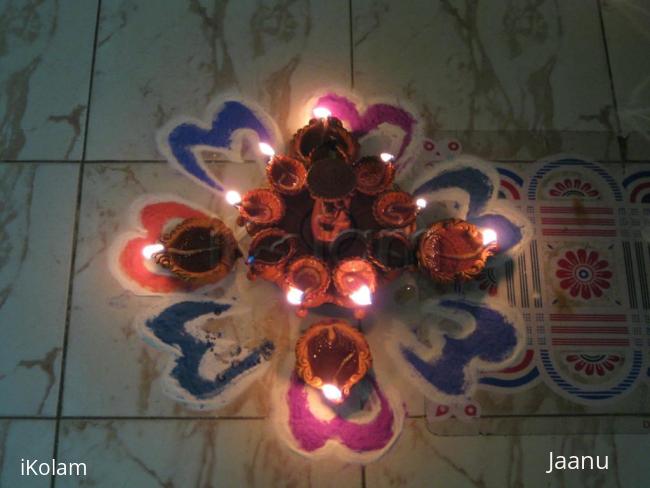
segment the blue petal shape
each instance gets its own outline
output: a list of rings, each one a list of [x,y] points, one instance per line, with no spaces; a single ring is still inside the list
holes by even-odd
[[[485,362],[499,363],[511,356],[515,349],[518,340],[515,326],[506,317],[496,310],[474,304],[461,300],[445,300],[440,302],[440,306],[466,311],[475,318],[476,326],[473,332],[461,339],[445,337],[445,343],[440,356],[430,363],[423,360],[411,349],[402,345],[401,352],[405,360],[429,383],[446,395],[464,395],[470,386],[466,379],[465,368],[475,357]]]
[[[468,193],[470,198],[468,215],[476,215],[482,211],[494,193],[495,189],[493,182],[486,173],[476,168],[467,166],[459,169],[452,169],[444,171],[419,186],[413,193],[417,196],[422,196],[422,194],[449,188],[457,188]]]
[[[192,151],[193,147],[201,145],[227,149],[230,147],[232,136],[236,130],[245,129],[251,129],[257,133],[261,141],[271,141],[271,133],[252,109],[240,102],[234,101],[227,101],[215,115],[209,130],[190,123],[183,123],[175,127],[166,137],[173,156],[182,170],[211,188],[220,191],[224,190],[221,184],[214,178],[203,164],[195,156]]]
[[[214,346],[213,342],[200,340],[186,330],[185,325],[189,321],[205,315],[219,315],[230,308],[230,304],[221,304],[209,301],[183,301],[172,305],[165,309],[153,319],[146,321],[146,325],[160,341],[179,350],[181,355],[176,359],[176,363],[170,374],[182,388],[198,399],[204,399],[214,397],[226,389],[231,382],[235,381],[244,373],[260,364],[272,353],[274,346],[272,342],[265,340],[257,347],[253,349],[242,360],[232,364],[214,379],[205,379],[199,373],[199,366],[202,359],[208,350]]]
[[[493,230],[497,233],[498,239],[498,253],[505,253],[520,242],[523,238],[522,229],[503,215],[490,214],[487,214],[476,217],[468,218],[469,222],[481,228],[488,228]]]

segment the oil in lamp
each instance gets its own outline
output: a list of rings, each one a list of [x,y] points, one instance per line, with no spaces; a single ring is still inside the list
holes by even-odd
[[[270,226],[278,223],[283,218],[285,211],[284,201],[274,192],[270,190],[261,188],[249,191],[242,197],[241,202],[237,204],[240,214],[238,221],[239,225],[249,224],[252,230]]]
[[[247,275],[249,279],[253,280],[259,277],[268,281],[280,283],[284,276],[284,267],[288,261],[292,258],[296,251],[296,240],[281,229],[272,227],[261,230],[255,234],[251,242],[247,261],[249,268]]]
[[[297,312],[299,316],[305,316],[307,313],[307,309],[321,305],[328,301],[328,296],[327,292],[330,286],[331,279],[328,265],[323,261],[313,256],[304,255],[294,259],[287,265],[284,285],[289,303],[300,306]],[[299,294],[300,301],[295,300]]]
[[[301,192],[304,188],[307,176],[307,172],[303,163],[293,158],[286,156],[274,156],[267,166],[267,177],[271,185],[277,192],[288,195],[295,195]]]
[[[183,221],[162,237],[160,243],[147,246],[143,251],[143,255],[148,255],[158,264],[167,269],[180,278],[200,285],[217,282],[226,276],[231,270],[236,260],[242,256],[232,233],[221,220],[213,218],[191,218]]]
[[[363,335],[355,328],[343,321],[337,320],[326,320],[312,325],[306,330],[296,344],[296,372],[306,383],[321,390],[326,398],[334,403],[341,403],[350,393],[352,386],[362,379],[372,364],[372,358],[368,344]]]
[[[372,294],[376,290],[378,280],[376,271],[370,261],[360,258],[348,258],[339,262],[334,271],[333,276],[334,285],[341,297],[346,297],[351,302],[350,306],[356,305],[360,307],[365,307],[372,304]],[[365,314],[361,313],[356,313],[357,318],[361,318]]]
[[[418,206],[413,200],[413,198],[409,193],[398,191],[390,191],[382,194],[374,203],[373,210],[375,217],[384,227],[393,228],[407,228],[411,233],[415,228],[415,221],[417,216]]]
[[[496,232],[490,229],[482,231],[473,224],[457,219],[448,219],[432,224],[420,239],[417,254],[418,261],[422,269],[435,281],[445,283],[470,280],[476,277],[484,268],[487,260],[496,250]]]

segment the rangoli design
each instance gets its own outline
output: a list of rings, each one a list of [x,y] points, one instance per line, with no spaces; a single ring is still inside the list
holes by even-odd
[[[391,355],[403,380],[411,382],[432,404],[437,421],[454,416],[469,421],[480,416],[481,406],[471,398],[479,388],[513,392],[544,381],[559,394],[584,404],[608,401],[630,391],[646,375],[642,325],[649,325],[650,300],[645,263],[650,257],[650,244],[642,241],[643,227],[648,225],[648,172],[638,171],[621,180],[590,160],[564,155],[541,161],[526,171],[464,155],[459,141],[424,139],[421,123],[410,109],[384,100],[366,103],[351,95],[324,93],[310,100],[314,115],[285,147],[271,116],[254,104],[234,98],[221,99],[210,107],[204,120],[185,118],[172,121],[158,134],[159,148],[175,169],[228,203],[230,215],[196,206],[173,195],[145,195],[132,206],[128,231],[114,240],[109,267],[123,286],[135,294],[157,296],[155,306],[135,323],[143,339],[170,356],[165,388],[173,398],[193,408],[214,409],[227,404],[266,375],[271,374],[272,421],[288,446],[307,457],[336,456],[365,464],[382,455],[398,438],[406,412],[399,395],[399,384],[386,385],[373,368],[372,349],[383,348]],[[302,335],[295,352],[299,367],[293,369],[278,353],[279,334],[256,332],[245,341],[218,331],[236,314],[238,324],[253,320],[245,289],[237,284],[245,265],[248,279],[269,281],[300,317],[309,317],[312,310],[327,315],[333,305],[348,313],[301,330],[297,320],[285,324],[291,337]],[[255,161],[265,186],[237,188],[211,171],[210,160]],[[369,312],[391,339],[366,342],[361,325]],[[383,300],[375,300],[383,287],[397,286],[408,273],[416,276],[415,284]],[[605,296],[615,283],[627,283],[627,289]],[[210,296],[216,287],[227,300]],[[612,237],[624,236],[614,247]]]

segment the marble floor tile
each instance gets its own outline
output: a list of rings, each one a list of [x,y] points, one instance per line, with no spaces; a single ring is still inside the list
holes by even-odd
[[[406,420],[402,435],[395,447],[384,457],[377,462],[366,467],[366,484],[373,487],[400,486],[415,488],[432,486],[457,487],[550,487],[565,486],[578,487],[607,486],[636,487],[647,486],[650,482],[650,472],[645,453],[650,446],[650,438],[646,435],[605,435],[583,436],[572,435],[502,436],[477,436],[445,437],[433,435],[427,431],[425,421],[421,419]],[[547,475],[550,450],[556,455],[584,455],[601,456],[601,466],[604,462],[604,456],[608,456],[608,470],[562,471],[555,470]]]
[[[151,192],[177,195],[205,208],[213,210],[232,229],[239,229],[234,222],[238,214],[221,199],[177,174],[165,163],[137,163],[90,163],[85,165],[75,270],[69,340],[65,376],[64,414],[75,416],[183,416],[195,414],[163,393],[162,375],[169,359],[168,355],[146,345],[133,326],[134,318],[148,308],[161,302],[161,297],[138,297],[125,290],[108,271],[108,247],[119,233],[131,229],[127,217],[129,207],[136,198]],[[290,321],[293,315],[283,300],[268,300],[276,291],[269,283],[257,283],[245,295],[252,307],[252,319],[236,329],[243,335],[257,339],[268,338],[277,345],[274,359],[279,361],[292,352],[291,332]],[[269,413],[269,391],[255,384],[240,398],[217,412],[222,416],[260,416]],[[255,165],[216,164],[214,170],[227,187],[243,189],[253,186],[259,171]],[[245,275],[244,264],[240,261],[233,274],[246,286],[251,286]],[[272,374],[270,369],[263,381],[270,385]],[[219,288],[210,295],[218,297]]]
[[[97,0],[78,2],[27,2],[19,0],[7,0],[0,5],[0,159],[11,160],[80,159],[82,150],[96,19]]]
[[[81,460],[88,463],[89,476],[85,479],[58,478],[56,487],[92,485],[98,487],[134,486],[141,488],[164,486],[204,487],[223,486],[244,487],[304,486],[321,487],[334,486],[340,488],[361,486],[361,467],[329,459],[325,460],[309,461],[290,451],[275,436],[266,420],[145,420],[135,421],[98,420],[94,421],[63,421],[59,449],[59,458]]]
[[[0,163],[0,345],[0,415],[32,416],[37,415],[51,416],[55,414],[57,405],[61,352],[64,331],[79,167],[73,163],[50,164]]]
[[[149,2],[103,0],[96,58],[88,140],[89,159],[113,160],[162,159],[154,144],[155,130],[174,116],[183,115],[202,117],[206,106],[213,98],[229,93],[238,93],[257,102],[270,112],[287,137],[303,124],[301,108],[315,90],[338,86],[348,87],[350,82],[349,13],[347,0],[322,2],[311,0],[285,2],[273,0],[260,2],[207,2],[200,0]]]
[[[51,480],[49,476],[21,476],[21,459],[40,460],[47,462],[52,459],[55,427],[55,420],[0,420],[0,487],[43,488],[49,487]]]
[[[623,136],[627,138],[627,159],[644,160],[650,158],[650,59],[646,54],[650,48],[650,5],[645,0],[627,0],[623,1],[601,0],[603,20],[610,58],[613,82],[617,100]]]
[[[404,104],[414,107],[424,119],[426,134],[436,139],[441,135],[455,135],[463,144],[464,152],[495,159],[521,158],[530,159],[561,151],[581,152],[603,160],[617,156],[615,117],[596,2],[575,1],[522,3],[503,0],[488,2],[456,0],[393,2],[382,0],[358,0],[353,2],[354,88],[367,96],[395,95]],[[589,63],[575,61],[589,51]]]

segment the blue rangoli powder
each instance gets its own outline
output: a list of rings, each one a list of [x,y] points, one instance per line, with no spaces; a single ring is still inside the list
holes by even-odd
[[[421,185],[413,192],[416,197],[422,194],[448,188],[457,188],[465,191],[470,195],[469,210],[468,215],[474,215],[479,213],[490,199],[495,189],[489,177],[483,172],[477,169],[470,167],[464,167],[464,168],[445,171]]]
[[[443,393],[450,395],[459,395],[464,394],[467,386],[465,378],[464,369],[473,358],[478,357],[483,361],[495,363],[503,361],[513,352],[517,342],[517,337],[515,328],[504,316],[495,310],[468,303],[464,301],[445,300],[440,302],[440,306],[468,311],[476,319],[476,328],[471,334],[464,338],[460,339],[445,337],[446,342],[443,348],[441,356],[431,363],[424,361],[409,348],[402,346],[401,351],[405,359],[431,384]]]
[[[150,329],[158,339],[169,345],[174,346],[181,350],[181,356],[177,358],[175,367],[171,370],[171,376],[178,381],[179,385],[198,399],[204,399],[216,396],[224,390],[231,382],[247,371],[255,367],[271,355],[274,349],[273,342],[265,340],[242,359],[234,362],[216,377],[212,379],[206,379],[200,376],[199,367],[201,360],[207,351],[214,346],[213,342],[198,339],[186,330],[185,324],[189,321],[204,315],[212,314],[219,315],[230,308],[230,304],[221,304],[209,301],[200,302],[194,301],[185,301],[174,304],[167,308],[156,317],[146,322],[146,327]]]
[[[168,137],[168,142],[174,156],[180,165],[193,176],[210,186],[220,191],[224,190],[219,183],[213,179],[197,160],[191,149],[198,145],[205,145],[217,148],[229,148],[234,131],[241,129],[250,129],[256,132],[262,141],[271,141],[271,136],[266,128],[252,110],[242,103],[234,101],[229,101],[224,104],[209,130],[204,129],[193,124],[184,123],[174,128]]]

